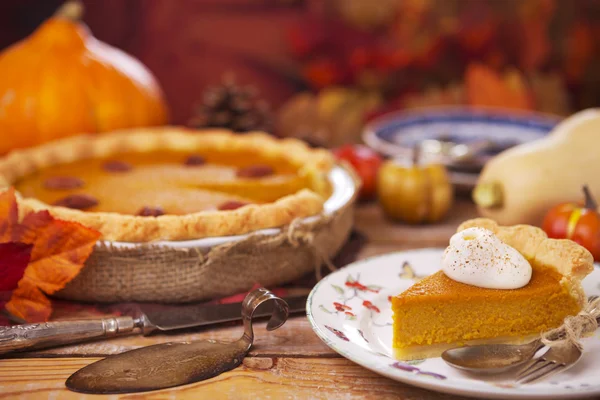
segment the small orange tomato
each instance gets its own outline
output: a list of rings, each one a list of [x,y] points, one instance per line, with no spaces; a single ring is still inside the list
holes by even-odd
[[[596,261],[600,261],[600,215],[597,210],[597,204],[586,184],[583,189],[585,201],[584,205],[572,203],[566,203],[558,205],[550,210],[546,215],[543,221],[542,228],[550,238],[570,239],[583,246],[591,252]]]
[[[350,163],[362,181],[362,185],[360,191],[360,199],[371,199],[375,196],[377,188],[376,187],[377,174],[382,162],[382,157],[375,151],[364,145],[356,144],[357,145],[349,144],[337,148],[334,153],[338,159],[346,161]]]

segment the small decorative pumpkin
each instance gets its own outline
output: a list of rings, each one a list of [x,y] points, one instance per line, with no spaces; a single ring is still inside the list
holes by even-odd
[[[80,20],[84,8],[79,1],[69,1],[60,8],[55,15],[46,21],[30,36],[4,50],[0,55],[0,154],[59,138],[81,133],[91,133],[132,127],[162,125],[167,122],[167,109],[161,89],[150,71],[135,58],[94,38],[88,28]]]
[[[377,189],[380,203],[386,215],[390,218],[413,224],[429,222],[436,222],[444,218],[453,203],[453,188],[446,169],[444,165],[437,163],[431,163],[420,160],[420,153],[418,147],[414,150],[414,156],[412,162],[403,162],[396,160],[385,161],[379,170],[377,180]]]
[[[600,261],[600,214],[598,211],[598,206],[587,185],[584,185],[583,190],[585,200],[584,205],[570,202],[559,204],[548,211],[543,221],[542,227],[549,237],[560,239],[570,239],[583,246],[593,254],[595,261]]]

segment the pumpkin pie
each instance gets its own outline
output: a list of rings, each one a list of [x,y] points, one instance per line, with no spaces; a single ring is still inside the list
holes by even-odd
[[[395,357],[401,360],[407,360],[436,357],[448,348],[489,342],[522,343],[549,329],[561,326],[565,317],[577,314],[585,304],[586,298],[580,281],[593,270],[593,258],[587,250],[573,241],[551,239],[540,229],[529,225],[500,226],[491,220],[480,218],[464,222],[457,231],[473,227],[484,228],[494,233],[501,241],[517,250],[531,266],[531,278],[526,285],[517,289],[493,289],[475,286],[452,280],[442,270],[419,281],[402,293],[392,298],[393,320],[393,345]]]
[[[223,130],[194,131],[181,128],[166,127],[141,129],[68,138],[12,153],[0,160],[0,188],[14,186],[19,196],[20,209],[24,211],[47,210],[58,218],[75,221],[100,231],[105,240],[136,242],[160,240],[182,240],[242,234],[261,229],[287,225],[295,219],[320,214],[331,190],[328,175],[334,164],[333,156],[325,149],[315,149],[296,139],[278,139],[264,133],[255,132],[242,135]]]

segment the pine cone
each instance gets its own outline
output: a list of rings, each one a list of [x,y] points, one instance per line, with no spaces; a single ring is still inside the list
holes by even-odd
[[[195,128],[218,127],[230,129],[237,132],[245,132],[254,130],[271,131],[271,111],[269,105],[263,100],[258,97],[257,90],[251,86],[238,86],[233,79],[225,79],[222,84],[205,90],[202,103],[198,106],[194,115],[189,122],[189,125]]]

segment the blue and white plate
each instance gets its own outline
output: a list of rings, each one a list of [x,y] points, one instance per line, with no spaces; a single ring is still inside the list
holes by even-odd
[[[470,187],[474,186],[478,173],[488,160],[502,150],[516,145],[542,138],[547,135],[560,120],[560,117],[541,113],[494,108],[470,107],[433,107],[427,108],[395,112],[378,117],[366,125],[362,138],[366,144],[385,155],[395,157],[411,157],[415,145],[433,139],[448,141],[458,144],[470,144],[488,140],[494,142],[495,149],[479,152],[469,165],[469,171],[460,170],[461,165],[453,164],[448,158],[441,161],[454,168],[450,176],[456,185]]]
[[[582,359],[574,366],[566,371],[534,384],[524,385],[516,384],[511,372],[493,377],[470,375],[450,367],[439,358],[406,362],[395,361],[392,354],[392,317],[390,297],[400,293],[416,281],[439,270],[443,249],[423,249],[393,253],[356,262],[327,276],[316,285],[307,300],[307,315],[314,331],[330,347],[343,356],[372,371],[395,380],[436,391],[477,397],[496,398],[526,398],[530,399],[553,398],[579,398],[586,396],[600,395],[600,382],[598,378],[600,369],[600,332],[583,340],[584,352]],[[596,268],[582,283],[587,295],[600,295],[600,269]]]

